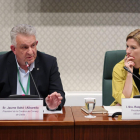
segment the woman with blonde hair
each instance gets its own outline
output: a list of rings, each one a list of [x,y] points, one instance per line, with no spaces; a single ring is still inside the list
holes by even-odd
[[[113,96],[115,100],[111,105],[121,105],[121,99],[124,98],[133,98],[134,95],[139,95],[140,87],[140,81],[130,73],[125,70],[124,67],[124,66],[126,67],[133,73],[138,77],[140,78],[140,29],[136,29],[127,36],[126,41],[126,54],[125,58],[115,65],[114,70],[113,68],[113,73],[112,78],[113,76],[112,83],[112,96]]]

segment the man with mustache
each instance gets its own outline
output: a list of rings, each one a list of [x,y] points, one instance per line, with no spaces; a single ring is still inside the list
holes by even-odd
[[[39,92],[41,97],[44,98],[44,105],[46,104],[48,108],[48,109],[52,110],[61,109],[63,106],[65,102],[65,93],[64,93],[60,77],[60,73],[58,71],[57,63],[56,58],[47,54],[37,51],[37,47],[38,42],[36,39],[36,31],[33,26],[22,24],[14,27],[12,29],[10,33],[12,46],[11,44],[11,51],[5,54],[0,56],[0,98],[5,98],[12,94],[23,95],[21,94],[30,95],[38,95],[32,80],[30,77],[28,68],[27,68],[25,63],[26,61],[29,65],[30,70],[33,76]]]

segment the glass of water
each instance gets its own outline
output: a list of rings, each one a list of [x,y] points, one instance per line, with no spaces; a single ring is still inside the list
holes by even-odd
[[[89,115],[84,117],[89,118],[96,118],[96,116],[91,115],[93,110],[94,110],[96,102],[96,99],[94,98],[84,98],[85,100],[85,106],[88,111]]]

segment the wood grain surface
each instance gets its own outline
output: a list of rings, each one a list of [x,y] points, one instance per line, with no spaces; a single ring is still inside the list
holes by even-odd
[[[135,139],[135,140],[140,138],[140,120],[123,120],[122,121],[121,116],[113,118],[112,117],[108,117],[108,114],[92,114],[96,116],[96,118],[90,119],[85,118],[84,116],[88,115],[80,109],[82,108],[80,107],[72,107],[73,117],[74,115],[75,127],[75,140],[114,140],[131,140]]]
[[[32,120],[26,121],[0,121],[0,140],[74,140],[74,122],[72,112],[70,107],[64,107],[63,110],[63,114],[49,114],[51,115],[45,114],[43,120],[39,120],[33,121]]]

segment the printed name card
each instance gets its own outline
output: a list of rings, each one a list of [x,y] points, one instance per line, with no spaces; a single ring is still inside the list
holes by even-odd
[[[136,120],[140,119],[140,98],[125,98],[123,99],[122,100],[122,119],[138,119]]]
[[[0,100],[0,120],[43,120],[43,100]]]

